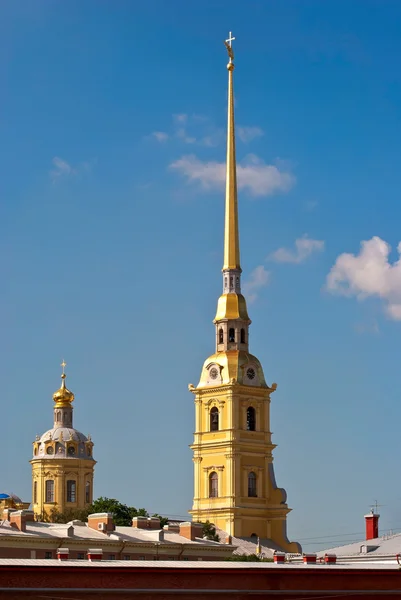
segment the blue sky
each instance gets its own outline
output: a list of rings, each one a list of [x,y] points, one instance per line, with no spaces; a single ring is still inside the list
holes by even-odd
[[[75,426],[93,436],[97,461],[95,494],[112,496],[149,510],[184,517],[192,502],[192,439],[195,408],[186,384],[197,383],[203,361],[214,349],[213,317],[221,286],[227,70],[223,41],[230,28],[236,37],[235,97],[238,145],[241,250],[251,318],[251,349],[261,359],[268,381],[278,383],[271,410],[277,482],[286,489],[292,512],[288,520],[289,537],[318,548],[360,538],[364,529],[363,516],[376,498],[382,506],[381,529],[401,530],[401,485],[397,476],[400,403],[401,269],[397,247],[401,239],[401,146],[400,3],[389,1],[216,1],[35,1],[2,1],[0,8],[0,136],[0,273],[3,290],[0,301],[3,458],[0,487],[29,499],[31,442],[52,424],[52,393],[59,387],[60,361],[67,359],[68,386],[75,392]]]

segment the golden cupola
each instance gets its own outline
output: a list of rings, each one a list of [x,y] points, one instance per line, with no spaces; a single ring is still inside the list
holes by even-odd
[[[66,387],[65,380],[67,375],[63,372],[61,376],[62,380],[61,386],[53,395],[53,399],[55,403],[55,408],[61,408],[70,406],[74,399],[74,394]]]

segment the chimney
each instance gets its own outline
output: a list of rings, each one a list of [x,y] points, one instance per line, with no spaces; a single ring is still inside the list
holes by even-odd
[[[316,564],[317,560],[317,554],[315,553],[304,553],[303,556],[303,563],[306,564]]]
[[[190,522],[180,522],[180,528],[179,532],[181,536],[186,538],[192,541],[195,541],[195,538],[203,538],[203,529],[202,524],[198,523]]]
[[[273,556],[273,560],[275,564],[281,564],[285,563],[285,552],[279,551],[274,551]]]
[[[365,539],[368,540],[374,539],[379,537],[379,528],[378,524],[380,515],[376,513],[372,510],[370,514],[366,515],[365,514],[366,535]]]
[[[67,548],[58,548],[57,551],[57,559],[60,561],[64,560],[68,560],[69,556],[69,549]]]
[[[9,518],[11,527],[15,528],[22,532],[26,532],[26,523],[29,521],[33,521],[33,512],[26,510],[17,510],[19,511],[14,511],[10,513]]]
[[[154,529],[152,530],[160,529],[160,517],[151,517],[137,516],[132,519],[132,527],[136,528],[145,529]]]
[[[101,549],[89,549],[87,553],[87,557],[90,562],[95,561],[101,561],[103,556],[103,550]]]
[[[144,529],[148,529],[149,526],[147,517],[141,516],[137,516],[132,519],[132,527],[137,528]]]
[[[115,528],[113,520],[113,517],[111,513],[96,513],[88,515],[88,527],[106,533],[112,532]]]
[[[3,520],[5,520],[10,521],[10,517],[13,512],[16,512],[17,509],[11,508],[7,508],[3,510],[2,516]]]
[[[179,525],[178,523],[169,523],[165,525],[164,524],[163,530],[171,533],[179,533],[180,530]]]
[[[149,525],[147,526],[151,529],[160,529],[160,518],[158,517],[149,517],[148,520]]]
[[[337,557],[336,554],[330,553],[325,553],[324,558],[324,563],[327,564],[336,564]]]

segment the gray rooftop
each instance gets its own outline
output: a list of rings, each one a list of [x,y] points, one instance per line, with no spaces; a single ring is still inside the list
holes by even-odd
[[[343,556],[367,558],[371,557],[392,556],[394,559],[396,554],[401,553],[401,533],[391,535],[387,535],[373,539],[356,542],[318,552],[318,556],[322,556],[327,552],[336,554],[338,557]]]
[[[75,521],[65,524],[34,522],[26,522],[26,531],[22,532],[11,526],[8,521],[0,521],[0,541],[6,537],[21,538],[25,539],[30,538],[47,539],[57,541],[58,538],[65,540],[67,538],[71,540],[82,541],[86,540],[96,548],[96,543],[103,542],[110,544],[113,542],[118,543],[120,539],[133,543],[153,543],[157,542],[161,545],[174,544],[182,544],[195,546],[207,546],[219,549],[232,550],[232,546],[225,544],[208,540],[201,538],[196,538],[194,542],[176,532],[161,530],[143,529],[132,527],[116,526],[114,531],[107,535],[100,531],[91,528],[85,523]]]

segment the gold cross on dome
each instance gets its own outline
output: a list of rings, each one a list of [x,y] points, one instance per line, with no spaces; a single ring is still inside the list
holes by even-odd
[[[234,59],[234,55],[232,47],[232,41],[236,40],[234,39],[236,38],[232,36],[232,32],[229,32],[229,38],[223,42],[225,44],[229,57],[231,63]]]
[[[64,376],[65,372],[65,368],[67,365],[67,364],[63,358],[62,364],[61,362],[62,369],[62,373]]]
[[[232,37],[232,33],[230,30],[229,34],[229,38],[226,41],[229,45],[231,48],[232,44],[231,42],[235,40],[235,37]]]

